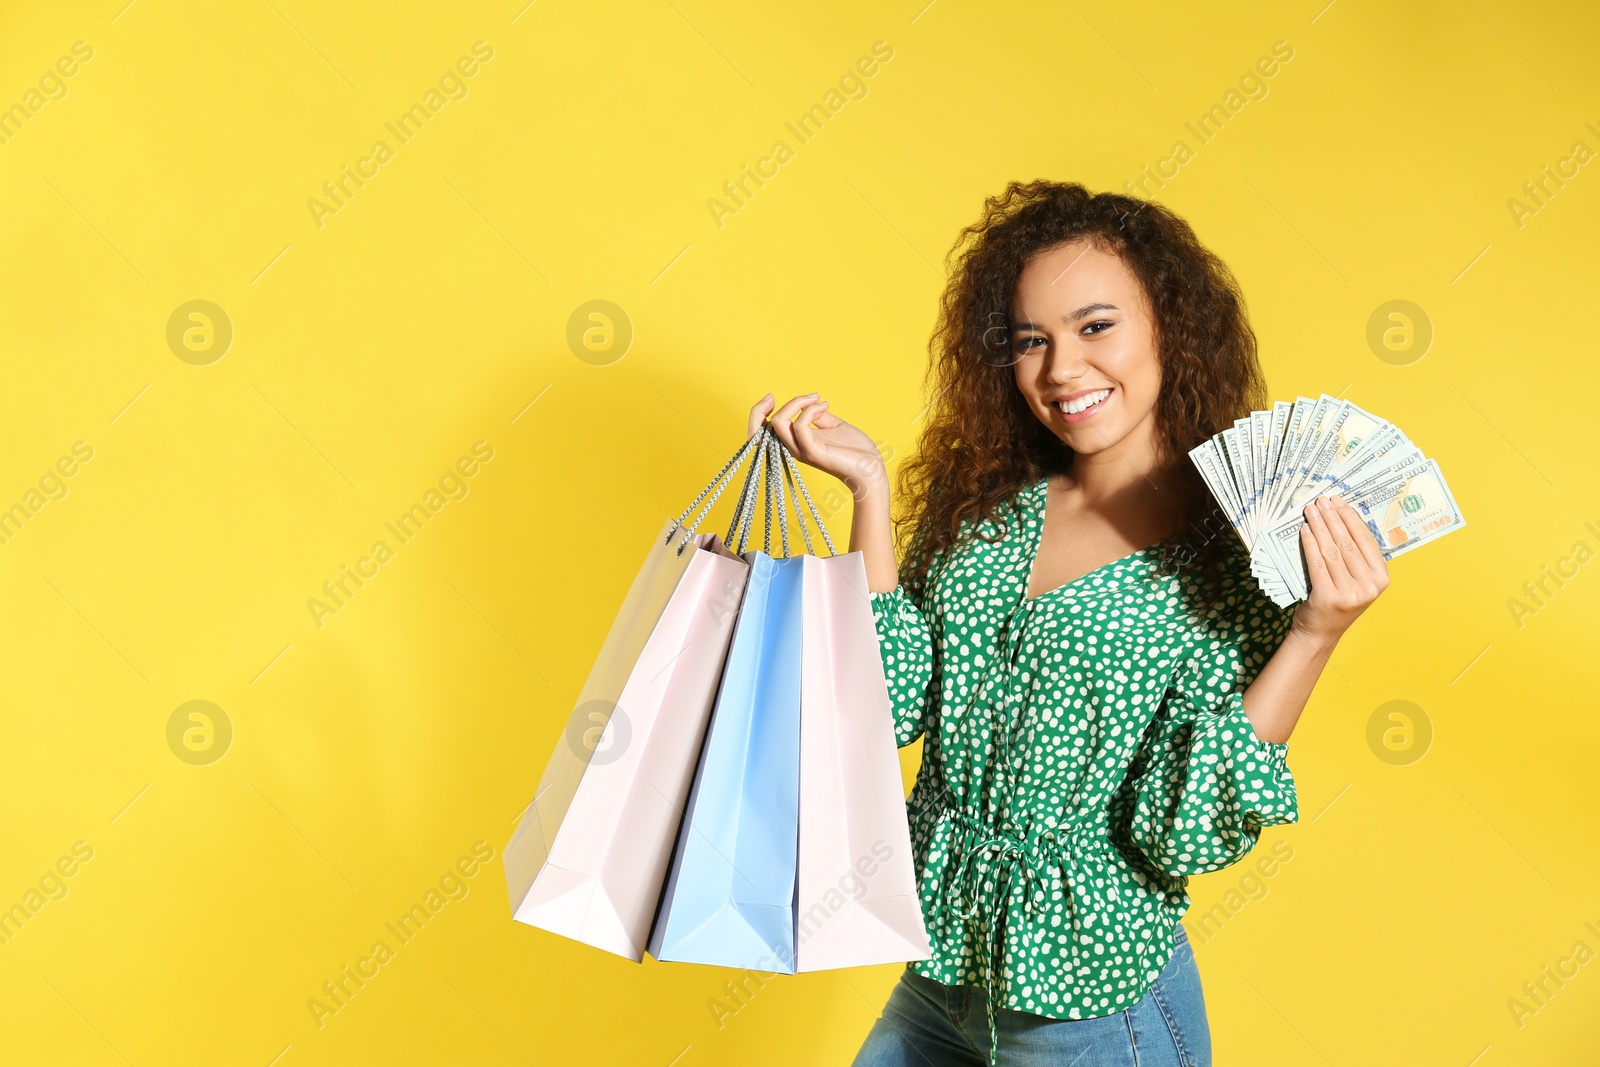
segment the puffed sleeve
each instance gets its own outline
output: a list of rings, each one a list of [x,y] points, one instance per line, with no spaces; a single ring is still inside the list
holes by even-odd
[[[890,591],[869,593],[880,651],[893,711],[896,745],[905,748],[924,733],[930,685],[934,674],[935,648],[932,629],[924,598],[903,582]]]
[[[1243,858],[1256,844],[1262,827],[1298,821],[1297,792],[1287,761],[1287,744],[1261,741],[1243,710],[1243,694],[1285,638],[1295,611],[1277,607],[1250,579],[1235,583],[1215,612],[1197,626],[1167,685],[1154,724],[1133,764],[1134,798],[1130,830],[1133,843],[1160,871],[1179,876],[1219,870]]]

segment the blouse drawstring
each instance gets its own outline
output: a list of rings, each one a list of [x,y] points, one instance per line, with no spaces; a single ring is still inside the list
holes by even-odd
[[[990,1035],[989,1064],[997,1062],[999,1013],[1004,1004],[1006,988],[1005,953],[1007,918],[1013,893],[1020,891],[1024,913],[1036,917],[1049,897],[1054,869],[1059,869],[1064,876],[1070,936],[1079,943],[1083,906],[1077,898],[1087,874],[1073,845],[1062,838],[1071,834],[1053,829],[1039,834],[1032,847],[1014,832],[988,830],[968,814],[947,804],[940,817],[952,820],[961,831],[958,841],[971,837],[981,838],[969,847],[958,847],[946,872],[957,891],[946,899],[953,899],[955,910],[965,921],[981,921],[985,928],[977,943]],[[982,904],[983,888],[991,873],[995,879],[995,904],[986,911]]]
[[[997,1062],[999,1013],[1005,994],[1005,945],[1006,923],[1012,889],[1018,885],[1016,878],[1020,868],[1024,905],[1030,911],[1034,911],[1036,902],[1044,893],[1036,884],[1043,880],[1014,836],[1002,833],[989,837],[964,854],[955,873],[958,885],[964,886],[970,863],[975,856],[991,855],[998,862],[997,905],[988,916],[983,916],[975,906],[974,894],[964,893],[959,909],[965,919],[983,918],[987,928],[979,943],[979,959],[983,971],[986,1018],[990,1033],[989,1064]]]
[[[983,916],[975,909],[977,893],[963,891],[956,910],[967,920],[982,919],[987,929],[978,946],[984,984],[986,1017],[990,1032],[989,1064],[997,1062],[999,1013],[1005,993],[1004,954],[1007,911],[1016,873],[1020,867],[1025,906],[1031,913],[1046,895],[1046,880],[1017,836],[1001,832],[992,834],[965,851],[951,873],[956,885],[966,891],[974,858],[991,856],[1002,865],[999,870],[997,914]],[[1002,627],[1001,639],[974,694],[979,698],[997,673],[1006,681],[1000,708],[1008,712],[1017,700],[1012,671],[1025,637],[1035,604],[1023,596]],[[995,815],[1003,824],[1009,816],[1005,808],[1016,787],[1011,739],[1015,714],[1001,716],[991,725],[1000,751],[1000,769],[1005,785],[1000,791],[1001,804]],[[979,830],[975,821],[962,817],[969,830]],[[977,885],[983,884],[981,871]],[[987,859],[980,864],[987,869]]]

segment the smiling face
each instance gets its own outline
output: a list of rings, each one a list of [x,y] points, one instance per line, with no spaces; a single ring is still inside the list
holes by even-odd
[[[1014,293],[1011,312],[1011,339],[1015,383],[1037,418],[1080,457],[1114,450],[1126,457],[1143,459],[1156,455],[1156,408],[1161,382],[1156,323],[1142,284],[1120,257],[1080,239],[1037,254],[1025,265]]]

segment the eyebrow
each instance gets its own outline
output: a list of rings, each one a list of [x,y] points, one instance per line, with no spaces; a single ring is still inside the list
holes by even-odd
[[[1063,324],[1070,324],[1096,311],[1109,310],[1120,310],[1114,305],[1103,303],[1093,303],[1084,306],[1069,315],[1064,315],[1060,318]],[[1020,321],[1012,324],[1012,331],[1021,331],[1030,330],[1038,331],[1042,330],[1036,323],[1029,321]]]

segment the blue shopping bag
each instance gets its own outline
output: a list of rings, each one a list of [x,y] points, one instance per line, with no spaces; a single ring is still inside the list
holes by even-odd
[[[754,549],[742,555],[750,564],[749,577],[649,947],[655,959],[794,973],[798,818],[803,556],[777,558]]]

